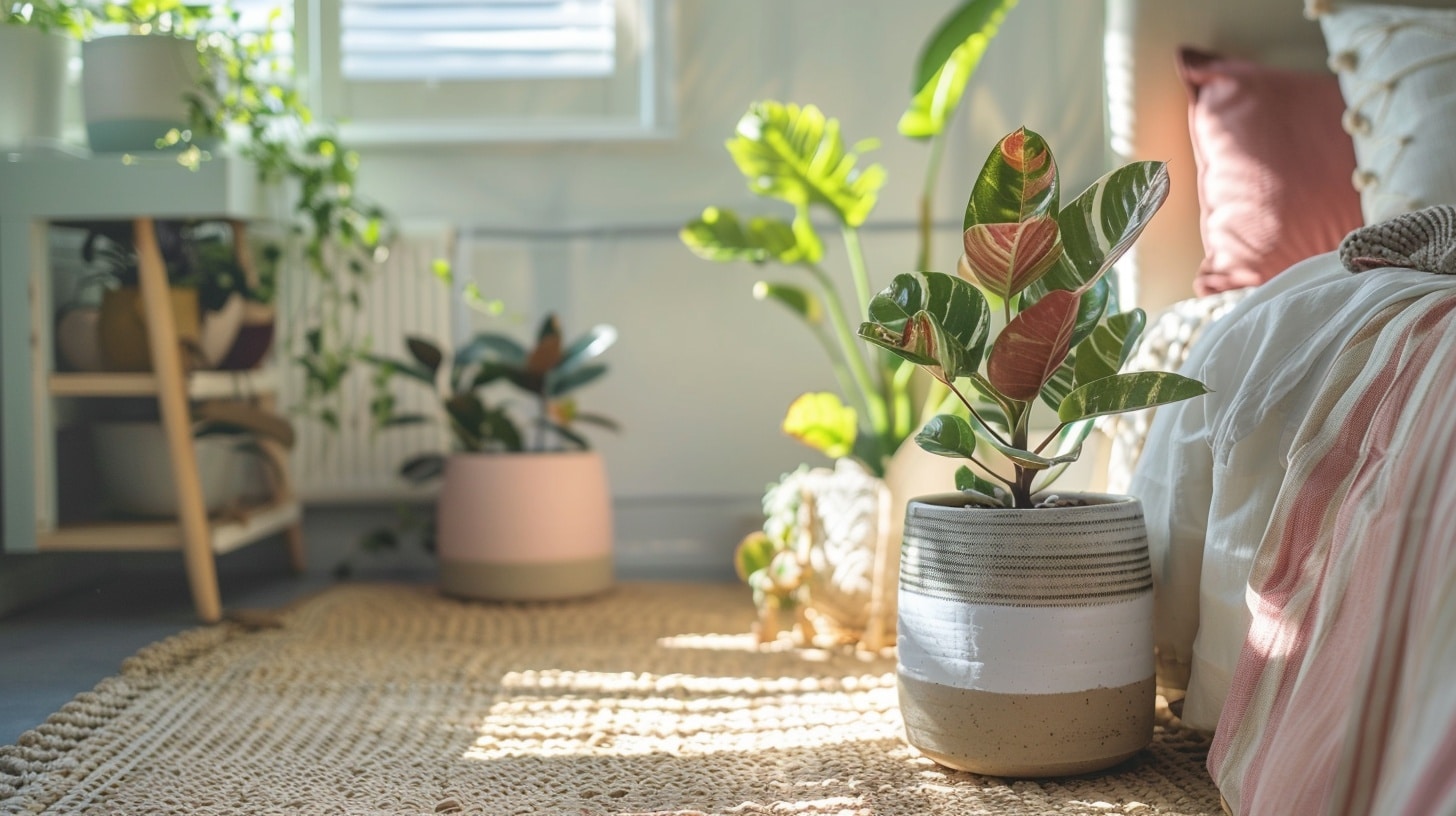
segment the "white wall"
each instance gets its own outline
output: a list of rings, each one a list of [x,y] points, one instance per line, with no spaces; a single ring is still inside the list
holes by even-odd
[[[403,219],[452,222],[462,230],[461,265],[489,294],[505,298],[523,337],[542,310],[559,309],[570,331],[607,321],[622,330],[609,377],[581,395],[585,406],[614,415],[626,428],[620,438],[600,438],[618,497],[620,545],[646,545],[665,535],[683,545],[725,549],[724,519],[750,526],[764,484],[803,461],[821,463],[821,456],[782,437],[777,426],[788,403],[802,391],[834,387],[819,346],[792,316],[750,297],[752,282],[777,270],[701,262],[678,243],[677,229],[711,203],[760,212],[778,206],[751,196],[722,145],[749,103],[760,97],[815,104],[841,120],[848,141],[877,136],[884,146],[870,155],[887,167],[891,178],[863,236],[876,288],[914,264],[914,216],[928,151],[895,134],[919,46],[955,0],[679,0],[677,94],[678,136],[673,140],[627,143],[504,145],[368,149],[363,154],[363,189]],[[1091,0],[1023,0],[990,50],[964,105],[943,168],[936,207],[943,223],[934,251],[943,270],[959,252],[959,221],[970,182],[999,136],[1023,123],[1049,137],[1071,195],[1102,172],[1104,159],[1101,70],[1102,3]],[[662,532],[654,519],[689,498],[704,509],[704,530],[717,529],[712,542],[683,540],[684,532]],[[845,296],[853,297],[837,236],[826,231],[827,267],[843,276]]]

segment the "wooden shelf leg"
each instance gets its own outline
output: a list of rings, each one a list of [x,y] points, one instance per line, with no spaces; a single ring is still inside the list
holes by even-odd
[[[168,444],[183,535],[183,555],[195,608],[200,619],[210,623],[221,619],[221,604],[209,523],[202,490],[193,440],[186,379],[179,340],[172,312],[168,280],[151,218],[137,218],[134,223],[134,239],[152,363],[158,386],[158,404]]]

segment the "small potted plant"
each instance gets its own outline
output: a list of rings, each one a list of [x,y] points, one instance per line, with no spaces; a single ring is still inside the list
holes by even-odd
[[[1055,159],[1040,135],[1022,128],[1004,137],[991,152],[969,194],[958,274],[902,274],[872,299],[858,336],[929,373],[961,401],[962,412],[937,415],[915,437],[923,450],[964,460],[956,479],[960,492],[918,497],[907,508],[900,570],[898,640],[900,702],[909,741],[929,757],[951,767],[997,776],[1040,776],[1082,773],[1110,766],[1135,754],[1151,740],[1153,722],[1152,577],[1140,504],[1133,497],[1042,492],[1079,453],[1093,418],[1194,398],[1207,390],[1195,380],[1165,372],[1119,373],[1146,321],[1141,309],[1109,314],[1108,298],[1096,296],[1098,282],[1138,237],[1168,193],[1165,165],[1142,161],[1113,170],[1063,207]],[[1034,411],[1054,411],[1055,430],[1042,439],[1030,438]]]
[[[0,5],[0,76],[7,80],[0,84],[0,148],[57,147],[61,142],[67,61],[72,50],[72,42],[81,38],[87,25],[86,12],[68,0],[4,0]]]
[[[604,416],[580,411],[571,394],[605,374],[607,366],[593,361],[616,341],[616,330],[599,325],[571,343],[565,343],[556,316],[549,315],[542,321],[534,346],[528,349],[504,334],[482,333],[454,353],[448,364],[439,346],[421,337],[408,337],[409,361],[371,356],[382,388],[371,407],[378,422],[387,427],[437,420],[447,424],[456,445],[453,454],[427,453],[412,457],[400,467],[401,476],[417,484],[443,475],[433,530],[443,592],[457,596],[495,600],[542,600],[590,595],[609,588],[613,578],[611,501],[604,464],[578,428],[585,424],[614,430],[617,424]],[[398,375],[428,387],[438,396],[437,416],[400,413],[388,385]],[[523,426],[512,416],[510,403],[487,401],[484,389],[502,381],[528,394],[535,406],[535,417]]]

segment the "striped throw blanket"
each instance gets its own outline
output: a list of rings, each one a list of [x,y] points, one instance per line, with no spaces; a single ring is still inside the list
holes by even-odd
[[[1424,293],[1383,309],[1347,342],[1326,377],[1291,447],[1288,469],[1247,582],[1252,621],[1234,672],[1209,759],[1209,768],[1235,814],[1456,814],[1456,540],[1456,341],[1456,292]]]

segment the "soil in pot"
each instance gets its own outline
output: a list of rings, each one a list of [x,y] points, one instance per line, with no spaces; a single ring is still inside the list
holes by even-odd
[[[900,704],[908,741],[931,759],[949,767],[992,776],[1033,777],[1079,774],[1107,768],[1134,756],[1151,741],[1154,712],[1151,568],[1140,504],[1134,499],[1096,494],[1062,494],[1062,503],[1078,504],[1027,510],[967,507],[958,494],[917,498],[907,511],[901,567],[898,628]]]

